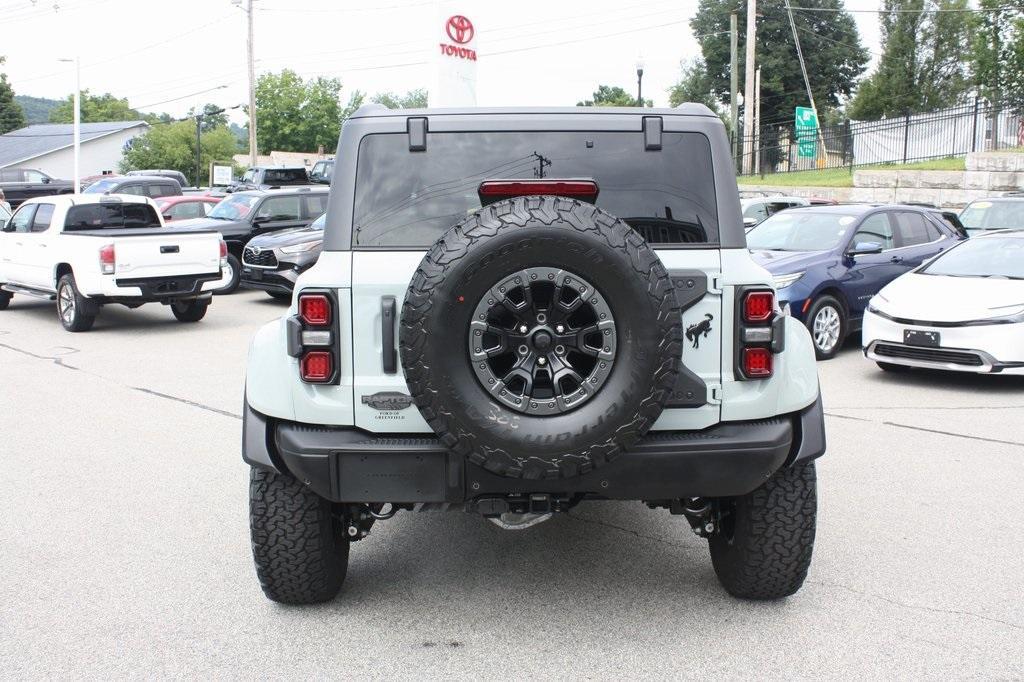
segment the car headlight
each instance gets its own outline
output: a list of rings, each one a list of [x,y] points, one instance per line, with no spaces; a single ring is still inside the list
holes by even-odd
[[[773,285],[776,290],[781,290],[793,284],[803,276],[804,272],[799,272],[790,274],[773,276]]]
[[[295,254],[310,251],[321,246],[323,240],[317,240],[284,247],[280,249],[282,253],[291,254]]]

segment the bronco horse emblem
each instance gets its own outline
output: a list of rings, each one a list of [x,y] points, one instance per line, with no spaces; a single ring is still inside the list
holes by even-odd
[[[699,348],[700,340],[701,336],[706,337],[710,334],[712,328],[711,323],[714,317],[710,314],[705,314],[705,319],[688,327],[685,333],[687,340],[692,342],[692,346],[695,350]]]

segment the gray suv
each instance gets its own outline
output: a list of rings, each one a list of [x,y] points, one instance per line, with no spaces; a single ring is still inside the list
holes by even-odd
[[[527,528],[586,501],[631,500],[678,515],[687,531],[707,540],[716,574],[729,593],[749,599],[776,599],[798,591],[810,565],[816,518],[815,460],[826,449],[813,346],[806,328],[780,310],[770,276],[748,253],[728,140],[720,119],[704,106],[688,104],[675,109],[491,109],[395,111],[369,104],[345,121],[339,142],[320,258],[298,278],[289,312],[257,331],[248,358],[242,450],[250,469],[250,527],[256,570],[266,596],[279,602],[306,603],[333,599],[344,582],[351,544],[366,538],[377,521],[424,510],[459,510],[509,529]]]

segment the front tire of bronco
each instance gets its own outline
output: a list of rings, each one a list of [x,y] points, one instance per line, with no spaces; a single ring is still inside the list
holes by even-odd
[[[710,537],[709,546],[714,569],[721,584],[733,596],[744,599],[773,600],[792,595],[800,589],[806,577],[812,556],[816,523],[816,478],[814,462],[781,469],[761,486],[746,495],[729,500],[723,508],[721,533]]]
[[[250,528],[253,553],[258,577],[265,595],[273,601],[286,604],[309,604],[332,600],[338,593],[346,577],[349,552],[349,541],[332,512],[332,505],[286,474],[279,474],[252,468],[250,478]]]
[[[0,310],[6,310],[13,296],[8,292],[0,291]]]

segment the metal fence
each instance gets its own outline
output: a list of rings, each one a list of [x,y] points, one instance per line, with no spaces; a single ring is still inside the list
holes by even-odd
[[[763,175],[805,170],[862,166],[874,164],[905,163],[963,155],[972,152],[1024,147],[1024,111],[1010,107],[991,104],[979,99],[969,103],[929,113],[912,114],[874,121],[845,121],[838,125],[822,126],[814,137],[814,156],[801,156],[799,142],[792,124],[763,126],[752,136],[740,137],[737,141],[736,167],[739,173]],[[802,134],[801,138],[806,152],[810,138]]]

